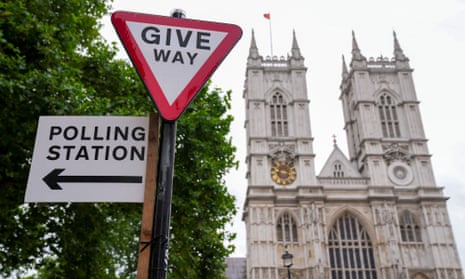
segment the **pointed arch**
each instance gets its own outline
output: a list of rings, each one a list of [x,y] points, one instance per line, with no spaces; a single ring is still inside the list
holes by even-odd
[[[330,264],[330,273],[332,279],[376,279],[377,276],[374,251],[371,239],[368,232],[359,220],[354,214],[347,210],[342,213],[335,221],[329,231],[328,240],[328,256]]]
[[[376,100],[379,100],[382,95],[389,95],[396,104],[398,104],[402,101],[402,97],[396,92],[388,87],[384,85],[382,85],[380,86],[382,87],[375,91],[374,95]]]
[[[401,238],[403,242],[420,242],[422,241],[420,225],[416,217],[410,210],[406,209],[406,210],[402,211],[400,215],[399,216],[399,226],[401,234]]]
[[[398,109],[398,103],[397,99],[394,95],[387,91],[382,91],[377,97],[377,104],[381,125],[382,133],[383,137],[392,138],[397,138],[401,137],[400,126],[399,122]]]
[[[286,137],[289,135],[288,116],[288,101],[285,95],[280,91],[275,91],[271,96],[269,102],[269,110],[270,114],[271,136],[276,137]]]
[[[292,93],[290,92],[286,89],[280,86],[274,86],[266,91],[264,95],[265,99],[268,104],[270,103],[274,94],[278,93],[282,94],[286,103],[291,103],[292,101]]]
[[[353,216],[358,219],[358,221],[367,231],[371,239],[374,235],[375,237],[375,232],[373,227],[372,224],[368,223],[367,220],[361,212],[347,205],[344,205],[336,210],[332,216],[328,219],[328,230],[335,225],[335,224],[340,217],[347,213]]]
[[[286,243],[294,243],[298,242],[298,235],[297,224],[296,219],[288,212],[286,211],[281,214],[280,214],[276,223],[276,231],[277,241],[280,241]]]

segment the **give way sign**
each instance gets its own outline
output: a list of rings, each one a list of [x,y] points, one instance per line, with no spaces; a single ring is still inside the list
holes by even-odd
[[[129,12],[119,11],[112,14],[112,22],[128,54],[159,112],[162,118],[168,121],[175,121],[182,113],[242,35],[242,30],[238,26],[231,24],[193,20]]]

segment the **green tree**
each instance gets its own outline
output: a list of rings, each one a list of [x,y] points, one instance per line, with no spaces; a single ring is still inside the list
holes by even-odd
[[[0,277],[15,276],[32,269],[37,270],[39,278],[132,278],[136,269],[141,213],[141,204],[23,204],[25,188],[39,115],[105,115],[143,115],[154,109],[134,69],[127,62],[115,60],[116,49],[105,42],[99,34],[98,20],[108,12],[108,3],[96,0],[17,0],[0,2],[0,217]],[[210,91],[207,84],[178,122],[172,218],[172,236],[170,252],[170,278],[183,278],[222,277],[223,259],[232,252],[233,247],[225,247],[223,242],[235,236],[224,230],[235,211],[234,199],[225,189],[223,178],[228,168],[235,166],[234,149],[227,135],[232,119],[227,113],[230,103],[230,93],[215,89]]]
[[[236,236],[225,231],[224,226],[229,223],[236,212],[234,208],[234,198],[228,193],[223,180],[226,170],[236,165],[233,155],[235,150],[227,136],[233,117],[226,114],[230,101],[230,92],[223,96],[218,88],[209,93],[204,89],[192,105],[187,110],[178,125],[178,134],[175,164],[175,173],[173,190],[172,227],[172,241],[170,253],[172,278],[211,278],[213,273],[218,278],[222,278],[217,272],[224,269],[224,257],[217,255],[227,255],[234,251],[232,246],[224,247],[224,239],[231,240]]]

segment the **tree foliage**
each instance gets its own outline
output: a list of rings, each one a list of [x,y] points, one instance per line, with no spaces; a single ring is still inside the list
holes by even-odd
[[[37,270],[32,277],[45,278],[89,278],[133,278],[136,265],[141,213],[141,204],[23,204],[24,195],[39,115],[143,115],[154,109],[134,69],[127,62],[114,59],[117,50],[100,37],[98,20],[108,12],[108,3],[96,0],[9,0],[0,2],[0,148],[0,277],[16,277],[29,270]],[[232,117],[226,113],[230,104],[230,93],[215,89],[211,90],[206,86],[178,122],[172,217],[172,236],[170,252],[170,278],[192,278],[221,277],[224,266],[223,259],[232,252],[233,247],[225,247],[224,242],[235,237],[224,229],[235,213],[234,199],[226,190],[223,179],[227,169],[235,166],[234,149],[228,137]]]
[[[231,239],[235,236],[224,231],[224,225],[230,221],[235,213],[234,206],[234,198],[229,195],[222,179],[227,169],[233,167],[235,163],[233,155],[235,150],[227,136],[232,119],[231,115],[224,117],[227,109],[223,104],[229,104],[230,98],[230,92],[223,96],[216,90],[208,94],[204,91],[195,102],[187,111],[178,125],[178,137],[177,141],[172,213],[174,217],[172,221],[172,250],[170,254],[173,278],[208,278],[217,271],[224,268],[224,258],[216,255],[229,255],[234,247],[225,247],[223,243],[224,239]],[[189,253],[189,257],[185,257],[185,252]],[[218,136],[211,137],[214,133]]]

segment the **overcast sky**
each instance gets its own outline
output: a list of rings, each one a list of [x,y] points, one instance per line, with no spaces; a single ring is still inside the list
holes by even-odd
[[[365,57],[393,56],[393,29],[397,34],[400,44],[414,69],[413,75],[423,121],[436,179],[438,185],[445,187],[445,193],[449,198],[448,207],[462,264],[465,260],[465,178],[462,174],[465,166],[465,135],[464,126],[460,121],[465,120],[464,94],[465,64],[465,0],[444,0],[438,1],[416,0],[352,0],[306,1],[302,0],[232,1],[204,0],[189,1],[175,0],[166,1],[116,0],[113,4],[113,10],[123,10],[168,16],[174,8],[184,9],[188,18],[237,24],[243,29],[243,37],[211,78],[214,86],[233,91],[233,101],[232,112],[235,118],[232,129],[233,143],[238,148],[237,157],[240,162],[239,170],[231,172],[227,179],[228,188],[237,198],[238,215],[231,229],[238,234],[234,256],[246,256],[245,227],[241,219],[243,205],[247,184],[245,178],[245,159],[244,102],[242,98],[247,56],[253,28],[260,54],[264,56],[270,55],[272,46],[274,56],[285,56],[291,51],[292,31],[295,30],[298,42],[308,70],[307,75],[311,122],[316,156],[316,170],[318,174],[332,149],[332,134],[336,135],[338,146],[348,155],[343,126],[342,107],[338,99],[341,74],[341,58],[343,54],[349,62],[351,57],[351,31],[355,32],[359,47]],[[103,35],[110,41],[120,42],[107,16],[103,22]],[[270,39],[269,21],[262,14],[271,13],[272,45]],[[120,57],[125,58],[126,54],[121,46]]]

